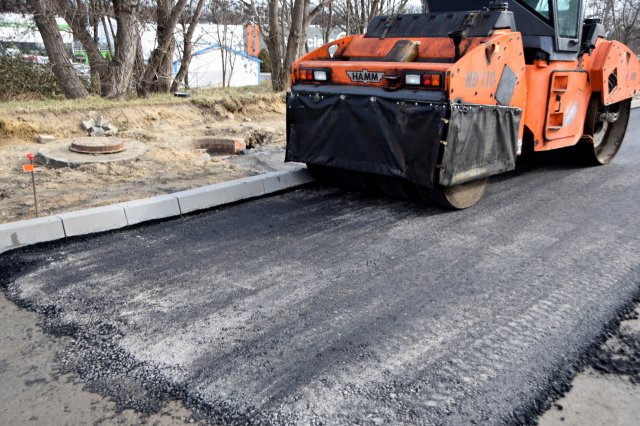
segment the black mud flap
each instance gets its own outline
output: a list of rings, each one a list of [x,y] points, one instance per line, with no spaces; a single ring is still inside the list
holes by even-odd
[[[439,183],[443,186],[451,186],[475,180],[515,169],[520,122],[522,114],[521,109],[506,107],[462,104],[464,105],[452,104],[448,128],[447,144],[443,154],[439,177]]]
[[[293,93],[289,94],[287,102],[287,148],[285,161],[295,161],[355,171],[402,178],[419,185],[432,187],[436,185],[436,169],[447,106],[443,103],[417,102],[386,98],[377,95],[318,93]]]

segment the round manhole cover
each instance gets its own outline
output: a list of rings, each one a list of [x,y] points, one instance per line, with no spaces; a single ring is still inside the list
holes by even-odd
[[[121,152],[126,149],[125,141],[121,139],[110,137],[84,137],[73,140],[69,148],[71,151],[88,154],[109,154]]]

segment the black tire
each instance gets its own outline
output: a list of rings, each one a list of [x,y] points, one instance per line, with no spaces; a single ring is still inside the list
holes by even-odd
[[[624,138],[628,124],[631,106],[631,99],[607,106],[603,106],[600,101],[598,96],[594,96],[590,101],[585,122],[585,134],[591,137],[591,140],[581,143],[578,147],[580,159],[588,165],[605,165],[611,162],[619,150]],[[604,114],[610,117],[617,116],[614,122],[603,118]]]

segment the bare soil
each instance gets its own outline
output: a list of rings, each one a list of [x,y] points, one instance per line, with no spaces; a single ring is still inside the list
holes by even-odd
[[[180,102],[152,103],[138,103],[124,102],[93,109],[88,105],[86,109],[50,107],[16,109],[0,108],[0,219],[0,223],[31,218],[35,216],[30,175],[22,172],[22,165],[28,162],[26,155],[43,147],[35,141],[38,134],[51,134],[61,141],[86,136],[86,132],[81,128],[81,121],[100,115],[120,128],[119,137],[138,140],[146,144],[147,152],[140,159],[127,163],[90,164],[75,168],[54,169],[43,166],[36,166],[36,182],[41,216],[173,192],[264,172],[264,165],[254,165],[251,154],[241,161],[225,156],[212,156],[199,148],[198,139],[207,136],[243,136],[256,151],[282,150],[285,142],[284,125],[284,103],[282,94],[244,93],[233,97],[199,98]]]
[[[43,332],[39,323],[41,318],[38,314],[21,309],[8,300],[3,293],[0,293],[0,320],[3,325],[0,330],[0,378],[0,425],[36,424],[59,425],[76,425],[139,424],[168,425],[190,423],[192,413],[177,401],[170,401],[158,413],[148,416],[133,410],[120,410],[112,400],[86,390],[83,384],[69,374],[61,374],[57,368],[57,353],[71,339],[64,337],[54,337]]]

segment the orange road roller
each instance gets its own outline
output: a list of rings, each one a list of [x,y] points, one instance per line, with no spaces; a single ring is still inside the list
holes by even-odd
[[[604,28],[598,19],[584,19],[584,3],[580,0],[512,0],[506,1],[430,0],[429,13],[382,16],[373,18],[364,35],[356,35],[336,40],[306,54],[291,66],[291,89],[287,97],[287,140],[286,161],[304,162],[316,177],[331,184],[458,209],[470,208],[482,198],[490,176],[515,169],[517,159],[525,146],[537,152],[570,147],[589,164],[608,164],[620,148],[629,119],[631,99],[639,91],[640,61],[626,45],[606,39]]]

